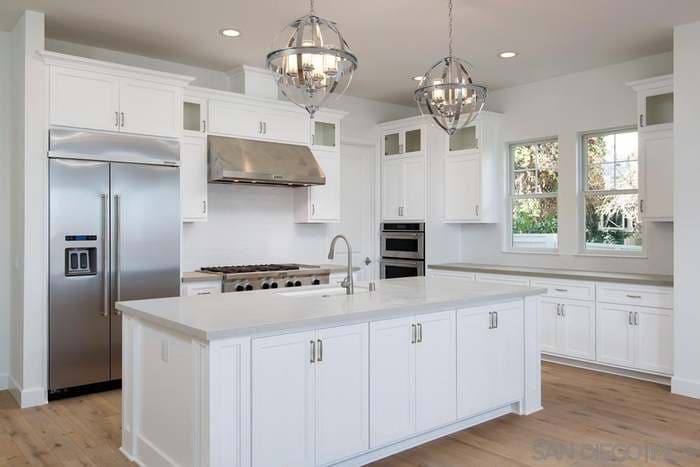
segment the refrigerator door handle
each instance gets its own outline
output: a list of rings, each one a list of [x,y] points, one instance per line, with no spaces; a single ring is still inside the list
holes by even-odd
[[[121,195],[115,194],[114,196],[115,210],[115,228],[114,232],[115,260],[116,286],[116,294],[115,303],[121,300],[121,234],[122,236],[121,227]],[[118,316],[122,313],[114,307],[114,316]]]
[[[109,225],[108,213],[109,209],[109,199],[107,194],[102,194],[100,195],[102,202],[102,237],[103,241],[102,243],[103,253],[102,257],[103,263],[103,307],[102,316],[107,317],[109,314],[110,307],[109,296],[109,281],[110,283],[108,248],[109,250],[109,243],[108,239]]]

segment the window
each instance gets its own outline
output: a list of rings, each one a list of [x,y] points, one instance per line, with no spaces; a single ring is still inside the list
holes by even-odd
[[[556,250],[558,246],[558,178],[559,144],[557,139],[549,139],[524,143],[511,144],[509,150],[510,198],[511,228],[510,245],[512,249],[525,250]]]
[[[638,207],[639,196],[638,187],[638,142],[636,129],[625,129],[583,135],[582,142],[583,186],[583,224],[585,231],[584,251],[592,252],[637,253],[642,252],[642,225]]]

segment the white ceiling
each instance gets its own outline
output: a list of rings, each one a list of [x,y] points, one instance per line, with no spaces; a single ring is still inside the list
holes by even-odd
[[[455,53],[473,64],[475,81],[495,89],[611,64],[672,50],[672,26],[700,20],[700,0],[455,0]],[[306,13],[308,5],[306,0],[7,0],[0,3],[0,29],[9,30],[24,8],[46,12],[47,35],[52,38],[128,52],[220,70],[228,70],[239,64],[262,66],[271,41],[287,22]],[[316,0],[316,14],[338,22],[342,32],[361,63],[349,92],[353,95],[409,105],[414,85],[411,77],[425,72],[433,63],[446,54],[446,0]],[[238,28],[243,34],[238,39],[227,39],[217,33],[224,27]],[[521,55],[508,61],[498,58],[497,52],[516,49]]]

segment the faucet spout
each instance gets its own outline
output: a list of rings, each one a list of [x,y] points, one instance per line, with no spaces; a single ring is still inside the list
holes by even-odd
[[[344,235],[340,234],[335,236],[332,240],[329,251],[328,255],[328,259],[330,260],[334,259],[335,247],[338,239],[342,239],[346,243],[348,260],[347,267],[347,274],[346,278],[342,281],[341,286],[345,288],[347,295],[354,295],[354,281],[352,267],[352,248],[350,242]]]

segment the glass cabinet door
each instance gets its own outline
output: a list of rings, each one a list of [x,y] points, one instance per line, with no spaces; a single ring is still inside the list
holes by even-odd
[[[183,130],[187,133],[194,133],[199,134],[206,133],[206,101],[203,99],[187,98],[183,103]]]
[[[401,132],[392,132],[384,135],[384,155],[389,156],[401,154],[402,151],[400,139]]]
[[[337,144],[336,139],[337,130],[335,122],[327,122],[316,120],[313,121],[314,129],[312,140],[312,145],[327,148],[336,148]]]
[[[420,152],[422,149],[422,132],[420,128],[408,130],[404,133],[405,137],[405,153],[409,153]]]
[[[661,94],[651,95],[645,96],[645,121],[640,122],[640,126],[648,126],[673,123],[674,102],[674,96],[672,92]]]
[[[449,137],[449,152],[475,151],[478,150],[478,138],[477,125],[465,127],[456,132],[453,136]]]

